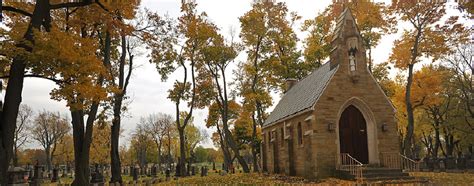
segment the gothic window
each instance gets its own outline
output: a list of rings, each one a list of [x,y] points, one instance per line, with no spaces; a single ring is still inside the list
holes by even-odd
[[[303,143],[303,135],[301,123],[300,121],[297,126],[298,138],[298,144],[302,145]]]
[[[268,132],[268,143],[267,144],[270,149],[270,147],[272,137],[272,133],[270,132]]]
[[[281,139],[281,146],[283,146],[284,142],[284,131],[283,126],[281,129],[280,127]]]

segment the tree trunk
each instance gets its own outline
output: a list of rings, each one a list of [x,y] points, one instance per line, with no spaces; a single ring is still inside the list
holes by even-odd
[[[171,153],[171,140],[170,129],[169,127],[167,132],[168,142],[168,155],[167,160],[168,168],[171,172],[171,164],[172,160]]]
[[[121,119],[120,115],[120,111],[117,113],[115,110],[118,108],[114,108],[114,118],[112,122],[111,131],[111,170],[112,176],[110,182],[113,183],[122,183],[121,170],[121,165],[119,153],[119,143]],[[118,110],[120,110],[121,106],[117,106],[117,102],[115,106],[114,104],[114,107],[119,107]]]
[[[162,151],[161,147],[162,149],[162,142],[160,141],[158,145],[158,160],[157,158],[158,164],[158,170],[156,171],[161,172],[162,162],[162,154],[161,149]]]
[[[5,92],[5,97],[0,124],[0,135],[1,133],[0,142],[0,185],[7,185],[7,181],[8,177],[7,172],[10,161],[13,155],[14,137],[14,132],[16,125],[16,119],[18,114],[19,106],[21,102],[22,98],[21,96],[23,88],[24,75],[26,66],[24,61],[20,58],[14,58],[11,67],[9,74],[8,85]]]
[[[51,159],[52,157],[50,147],[46,147],[48,148],[45,148],[46,162],[47,170],[50,171],[52,167],[52,159]]]
[[[185,140],[185,133],[184,128],[179,127],[178,130],[179,135],[180,151],[180,159],[178,162],[180,169],[180,176],[184,177],[187,176],[186,165],[186,157]]]
[[[412,149],[413,144],[414,124],[414,114],[412,105],[411,100],[411,89],[413,81],[413,70],[414,64],[409,64],[408,67],[408,75],[406,89],[405,96],[405,100],[407,115],[408,124],[406,129],[407,133],[405,137],[404,144],[404,152],[408,157],[412,157],[413,156]]]
[[[233,150],[234,154],[234,155],[237,159],[239,163],[242,167],[242,168],[245,173],[249,173],[250,171],[247,163],[240,154],[238,147],[237,149],[237,144],[234,143],[236,142],[232,139],[232,135],[230,131],[224,126],[225,137],[226,137],[229,147]]]
[[[223,154],[224,163],[224,167],[222,167],[222,169],[228,171],[228,168],[229,166],[232,162],[231,157],[231,153],[230,153],[228,148],[224,139],[225,138],[223,133],[220,129],[219,124],[216,125],[216,126],[218,134],[219,134],[219,138],[221,145],[220,144]]]
[[[127,50],[127,46],[126,37],[123,31],[121,37],[121,54],[119,68],[119,82],[118,86],[121,88],[121,92],[115,94],[114,99],[114,116],[112,128],[111,139],[111,162],[112,174],[111,183],[122,183],[121,169],[121,165],[119,151],[120,125],[121,127],[121,111],[124,97],[126,93],[127,87],[129,82],[133,67],[133,55],[129,53],[129,68],[127,76],[125,74],[125,69]],[[110,61],[110,44],[111,46],[110,35],[107,31],[106,45],[105,49],[107,53],[107,60]]]
[[[434,158],[438,158],[438,152],[441,144],[440,133],[439,124],[436,124],[435,131],[435,144],[433,150],[433,154]]]
[[[252,113],[253,128],[252,135],[252,149],[251,147],[253,162],[253,172],[259,172],[257,156],[257,148],[259,144],[258,145],[257,136],[257,124],[254,113],[253,115]]]
[[[25,58],[17,56],[13,58],[9,73],[9,77],[5,94],[4,104],[0,118],[0,135],[1,133],[0,142],[0,185],[7,185],[8,176],[7,172],[10,161],[13,155],[14,137],[14,131],[16,127],[16,120],[18,113],[20,104],[22,100],[22,94],[25,70],[26,66]],[[39,29],[49,13],[49,1],[38,1],[35,5],[31,21],[26,32],[22,38],[34,44],[33,29]],[[20,43],[16,45],[23,48],[28,52],[32,52],[32,48],[24,43]]]
[[[89,185],[89,178],[90,174],[89,163],[90,147],[92,142],[93,126],[97,113],[99,105],[99,102],[94,102],[91,106],[88,113],[88,117],[86,122],[84,122],[84,115],[85,115],[83,110],[75,110],[71,109],[72,122],[73,128],[73,133],[75,170],[75,176],[72,185],[75,186]],[[103,80],[98,80],[101,82]]]
[[[89,176],[88,171],[89,173],[89,163],[86,159],[82,157],[83,153],[83,150],[82,145],[85,141],[84,137],[84,122],[83,115],[82,111],[71,111],[73,130],[74,153],[74,164],[75,172],[74,180],[72,184],[73,185],[77,186],[84,185],[88,185],[89,183]]]

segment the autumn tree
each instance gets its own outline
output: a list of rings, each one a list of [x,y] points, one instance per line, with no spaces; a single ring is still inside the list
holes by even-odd
[[[328,15],[329,9],[327,9],[319,14],[313,19],[305,20],[302,26],[301,30],[308,33],[308,35],[303,42],[304,44],[304,50],[303,54],[305,59],[307,63],[312,64],[311,67],[316,68],[318,67],[325,62],[323,61],[328,58],[331,50],[331,42],[333,30],[335,27],[333,18]]]
[[[291,79],[300,79],[306,76],[310,68],[303,62],[299,58],[301,53],[296,46],[298,39],[292,27],[294,22],[301,18],[295,13],[289,13],[285,3],[275,3],[268,1],[263,2],[257,2],[252,5],[252,9],[239,18],[241,26],[241,30],[240,37],[247,55],[247,61],[238,65],[238,68],[242,70],[236,72],[236,85],[238,90],[238,94],[244,98],[244,105],[249,105],[247,108],[251,115],[254,127],[254,139],[258,135],[256,131],[257,126],[262,126],[266,116],[265,110],[272,105],[272,100],[269,94],[270,90],[285,90],[285,85],[284,80]],[[257,150],[259,144],[255,143],[252,145],[254,158],[256,158]],[[254,162],[254,171],[258,170],[257,164]]]
[[[33,110],[27,105],[20,105],[20,109],[18,114],[17,123],[14,136],[13,166],[18,166],[18,152],[21,148],[28,140],[30,136],[28,132],[30,128],[32,125],[33,114],[34,114]]]
[[[396,40],[389,59],[391,63],[394,63],[396,67],[403,70],[407,70],[405,94],[405,103],[407,118],[406,136],[404,136],[403,149],[403,153],[409,156],[413,156],[414,132],[415,125],[414,112],[412,98],[413,73],[415,64],[422,60],[422,57],[429,57],[435,60],[450,51],[446,43],[449,37],[460,26],[456,26],[457,17],[449,17],[442,27],[438,26],[439,20],[446,15],[445,7],[445,3],[419,3],[414,0],[405,0],[403,1],[393,1],[391,5],[390,9],[395,15],[399,16],[402,21],[406,21],[410,26],[403,30],[403,34],[400,39]]]
[[[7,60],[1,60],[7,62],[8,70],[5,75],[8,77],[8,85],[5,92],[5,103],[3,104],[2,111],[0,118],[0,131],[1,135],[0,142],[0,183],[7,185],[7,173],[8,165],[12,157],[14,142],[14,131],[16,127],[16,120],[20,106],[23,87],[24,78],[29,76],[25,74],[30,67],[30,58],[26,56],[32,52],[36,44],[36,40],[34,33],[43,31],[50,32],[52,24],[51,12],[55,10],[62,10],[68,8],[84,7],[93,4],[102,4],[97,0],[86,0],[68,3],[64,3],[46,0],[33,3],[21,3],[9,2],[5,4],[1,4],[2,17],[4,17],[3,12],[10,21],[5,23],[11,30],[7,32],[2,28],[2,33],[8,33],[7,40],[2,40],[2,55],[6,56]],[[30,75],[34,77],[38,75]]]
[[[393,67],[390,67],[388,62],[384,62],[384,63],[375,64],[372,70],[372,74],[386,95],[390,98],[394,97],[396,86],[397,86],[394,80],[392,80],[389,76],[390,71]]]
[[[167,136],[171,131],[174,124],[173,117],[170,115],[162,113],[157,113],[159,114],[151,114],[145,118],[141,118],[141,123],[144,123],[150,136],[152,137],[155,144],[157,148],[157,153],[158,170],[161,170],[162,165],[163,161],[163,147],[166,142],[165,141]]]
[[[62,138],[61,143],[58,143],[56,149],[55,153],[52,155],[55,157],[53,163],[54,164],[66,165],[66,169],[69,171],[69,170],[72,166],[72,164],[71,164],[74,160],[74,150],[73,137],[71,133],[68,133]]]
[[[111,123],[109,122],[105,122],[103,123],[96,123],[94,126],[94,131],[92,139],[91,147],[90,152],[91,150],[90,160],[91,164],[97,164],[104,165],[110,163],[111,155],[110,157],[111,143],[111,135],[110,137],[111,131]],[[120,135],[120,130],[119,132],[119,137]]]
[[[412,91],[412,103],[414,103],[413,109],[417,109],[419,106],[425,112],[420,113],[427,117],[432,132],[427,131],[421,131],[422,141],[427,147],[431,147],[428,152],[430,156],[437,158],[440,147],[442,148],[442,138],[441,134],[443,126],[447,124],[446,120],[448,117],[448,112],[451,108],[450,107],[453,95],[452,89],[448,89],[449,83],[450,83],[449,72],[441,67],[436,67],[432,65],[429,65],[414,73],[414,85]],[[433,132],[432,138],[434,141],[432,144],[428,145],[430,141],[426,139],[430,137]]]
[[[186,145],[188,162],[188,166],[191,167],[194,162],[195,164],[195,158],[196,160],[195,154],[195,150],[198,144],[204,141],[207,137],[207,133],[204,132],[206,131],[201,130],[197,127],[191,122],[189,126],[187,127],[185,132],[186,136],[185,141],[186,139]],[[192,170],[188,170],[189,173]]]
[[[233,37],[228,44],[221,35],[216,32],[209,44],[202,52],[202,56],[204,63],[202,64],[203,68],[200,69],[202,74],[209,74],[205,79],[212,92],[208,94],[212,100],[209,105],[213,109],[209,108],[211,118],[207,120],[214,123],[208,123],[218,128],[218,132],[224,142],[221,143],[221,148],[224,153],[225,165],[227,166],[231,164],[230,152],[227,147],[231,149],[245,172],[249,172],[249,170],[246,162],[240,154],[238,146],[229,126],[229,120],[231,120],[233,114],[231,110],[232,104],[236,104],[233,100],[229,100],[230,91],[228,89],[229,84],[226,72],[229,66],[235,59],[242,49],[241,45],[233,41]],[[222,132],[220,129],[219,122],[222,124]],[[215,117],[216,112],[219,116]]]
[[[152,161],[151,157],[154,157],[149,154],[154,150],[151,150],[155,148],[154,144],[153,139],[150,135],[151,134],[147,131],[148,129],[144,120],[143,121],[142,119],[133,132],[131,138],[131,148],[133,155],[135,161],[133,162],[135,165],[139,165],[141,169],[144,169],[147,164]]]
[[[459,43],[453,47],[455,48],[453,53],[442,58],[442,62],[448,67],[453,70],[454,74],[453,75],[455,82],[456,87],[460,93],[458,97],[463,104],[462,108],[466,113],[464,116],[468,125],[469,125],[472,130],[474,130],[474,124],[467,118],[474,119],[474,94],[474,82],[473,78],[474,70],[474,47],[472,41],[468,41],[467,43]]]
[[[47,169],[50,170],[52,169],[52,164],[55,152],[56,152],[57,146],[61,142],[63,138],[70,130],[69,122],[63,117],[59,113],[55,113],[47,111],[41,111],[36,117],[34,122],[35,124],[31,130],[31,134],[32,138],[41,144],[44,149],[46,157],[46,161]]]
[[[192,2],[188,3],[183,2],[181,8],[182,15],[178,19],[178,25],[168,24],[161,24],[162,19],[155,19],[155,25],[159,25],[158,29],[162,33],[158,33],[149,45],[151,49],[151,62],[155,64],[159,73],[162,77],[162,80],[166,80],[169,75],[179,69],[178,73],[182,73],[181,80],[176,80],[173,87],[169,92],[168,98],[176,105],[176,124],[179,136],[180,149],[179,172],[179,176],[186,176],[187,171],[185,165],[186,158],[185,130],[196,108],[202,108],[206,105],[205,101],[207,88],[205,88],[206,84],[201,84],[202,82],[197,81],[202,74],[197,72],[197,65],[201,62],[199,56],[204,47],[207,45],[216,27],[207,20],[207,15],[204,13],[199,14],[196,9],[196,4]],[[188,107],[187,112],[182,112],[181,108],[183,101]],[[181,121],[183,113],[187,113]]]

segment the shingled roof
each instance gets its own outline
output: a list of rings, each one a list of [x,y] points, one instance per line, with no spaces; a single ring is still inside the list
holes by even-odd
[[[288,117],[296,114],[311,108],[317,101],[324,91],[326,86],[329,82],[334,73],[337,71],[337,68],[330,69],[330,64],[331,63],[327,62],[319,68],[315,70],[309,75],[300,81],[295,85],[287,92],[283,96],[275,108],[265,122],[264,126],[270,125]]]

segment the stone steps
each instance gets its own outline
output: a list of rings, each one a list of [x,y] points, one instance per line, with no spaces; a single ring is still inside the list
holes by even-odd
[[[399,169],[394,169],[379,167],[374,167],[364,166],[362,171],[363,181],[366,182],[373,183],[371,182],[380,183],[388,183],[392,184],[407,183],[426,183],[426,180],[418,179],[409,175],[409,174]],[[355,176],[351,175],[349,171],[338,170],[338,176],[344,179],[355,179]]]

